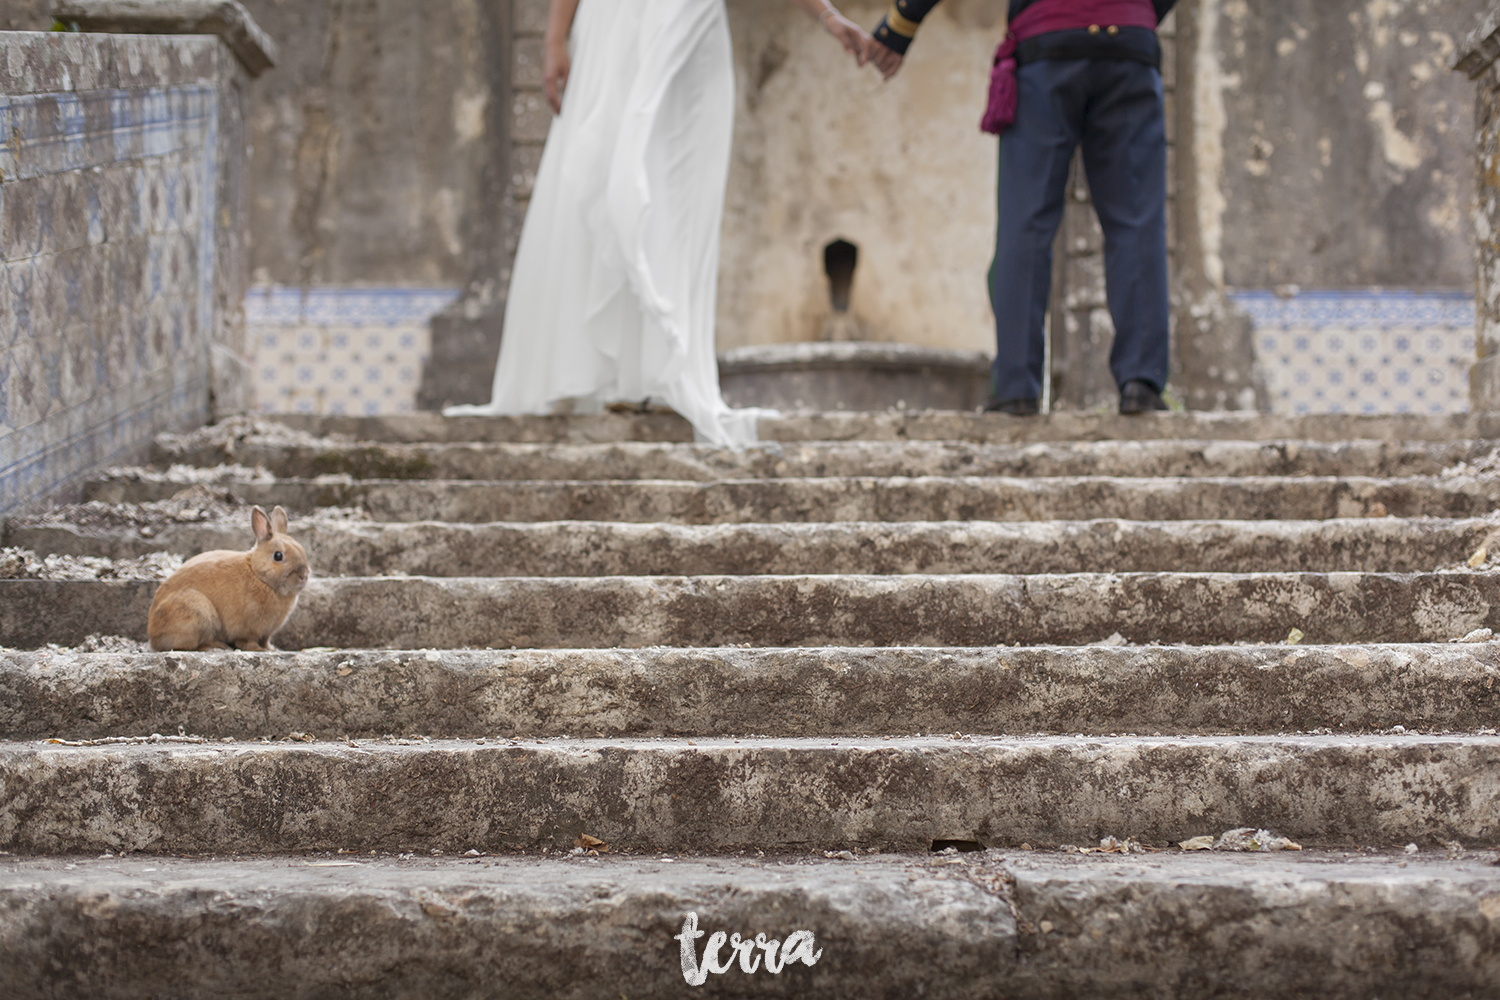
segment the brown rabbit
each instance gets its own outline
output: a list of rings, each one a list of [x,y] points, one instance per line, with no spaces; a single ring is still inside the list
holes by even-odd
[[[247,552],[221,550],[202,553],[187,561],[159,587],[148,613],[148,634],[152,648],[159,651],[225,649],[265,651],[272,635],[286,622],[311,571],[304,548],[287,536],[287,514],[279,505],[268,515],[257,505],[250,516],[257,543]]]

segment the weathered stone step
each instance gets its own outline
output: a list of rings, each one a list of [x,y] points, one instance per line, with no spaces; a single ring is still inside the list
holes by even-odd
[[[1125,420],[1108,413],[1056,413],[1034,418],[1017,418],[994,414],[932,411],[834,412],[789,414],[760,422],[760,436],[769,441],[900,440],[937,440],[994,443],[1118,440],[1203,440],[1436,441],[1500,439],[1500,415],[1485,412],[1448,415],[1313,415],[1292,417],[1243,412],[1159,413]],[[445,418],[435,413],[374,417],[286,415],[260,417],[315,436],[342,434],[358,440],[414,443],[469,441],[584,444],[623,441],[692,442],[693,436],[689,423],[674,415],[628,415]]]
[[[375,520],[460,522],[594,520],[701,524],[783,522],[990,520],[999,521],[1087,520],[1101,518],[1140,520],[1309,520],[1371,516],[1464,518],[1485,516],[1500,506],[1500,477],[1406,478],[1277,477],[1156,479],[1093,477],[1022,479],[971,477],[878,478],[856,477],[794,480],[744,480],[701,483],[674,481],[452,481],[354,480],[346,476],[311,479],[231,480],[214,485],[237,502],[286,506],[293,514],[321,507],[361,507]],[[85,499],[108,503],[166,500],[198,483],[187,477],[140,470],[85,484]]]
[[[1494,442],[1277,441],[1273,442],[1155,440],[988,445],[959,442],[827,442],[778,444],[736,452],[704,445],[629,443],[584,446],[489,443],[414,444],[325,442],[300,444],[253,436],[228,443],[206,443],[170,435],[159,441],[151,456],[155,464],[238,465],[264,469],[278,477],[350,476],[368,479],[517,480],[661,480],[710,481],[767,478],[940,476],[1029,477],[1124,476],[1130,477],[1351,476],[1388,477],[1435,476],[1456,465],[1485,459],[1495,448]]]
[[[311,581],[275,643],[282,648],[571,648],[750,645],[759,646],[959,646],[1088,644],[1117,633],[1133,643],[1278,642],[1298,627],[1310,643],[1443,642],[1484,626],[1500,631],[1500,577],[1484,573],[1450,572],[1429,574],[1112,574],[953,576],[747,576],[547,578],[339,578]],[[0,580],[0,646],[24,648],[80,642],[90,634],[113,634],[142,639],[155,582]]]
[[[1149,572],[1419,572],[1457,566],[1500,533],[1500,520],[1401,519],[1386,517],[1322,521],[846,522],[814,524],[669,525],[610,522],[487,523],[483,524],[292,521],[291,532],[307,548],[319,576],[532,576],[826,574]],[[116,523],[99,523],[98,510],[88,511],[93,523],[82,529],[67,522],[69,508],[39,516],[13,519],[5,525],[4,544],[46,554],[131,559],[162,551],[187,556],[213,549],[239,549],[249,546],[244,521],[153,525],[143,537],[130,507]]]
[[[1494,913],[1500,894],[1500,870],[1478,859],[1332,854],[1081,856],[986,851],[952,857],[866,856],[856,860],[708,858],[379,858],[279,857],[229,862],[150,857],[14,861],[0,873],[0,991],[17,1000],[69,994],[83,981],[95,992],[124,1000],[156,998],[168,982],[174,995],[276,1000],[292,995],[369,996],[371,983],[392,1000],[495,994],[521,1000],[613,996],[791,997],[870,1000],[1113,997],[1369,1000],[1372,996],[1492,998],[1500,994],[1500,938]],[[683,977],[679,936],[689,913],[696,916],[695,962],[701,962],[714,932],[783,941],[795,930],[811,932],[818,960],[768,971],[760,957],[690,988]]]
[[[168,853],[246,853],[311,850],[458,851],[570,846],[583,833],[632,850],[928,849],[935,840],[974,841],[986,847],[1091,843],[1106,835],[1135,836],[1154,846],[1238,827],[1263,827],[1308,846],[1500,843],[1500,736],[1325,736],[1116,738],[1032,737],[634,740],[474,741],[183,745],[62,746],[0,743],[0,848],[14,852],[53,853],[143,850]]]
[[[1273,733],[1289,731],[1390,729],[1475,731],[1500,726],[1500,643],[1422,645],[1211,647],[686,649],[149,654],[11,653],[0,655],[0,738],[92,738],[186,731],[210,738],[281,738],[294,731],[332,738],[422,734],[435,737],[682,736],[737,734],[828,737],[925,733]]]

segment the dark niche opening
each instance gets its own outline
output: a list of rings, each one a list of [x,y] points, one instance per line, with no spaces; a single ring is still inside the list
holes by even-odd
[[[825,270],[829,281],[831,308],[837,313],[846,313],[849,308],[853,277],[858,257],[858,249],[854,244],[842,239],[837,239],[825,246],[823,254]]]
[[[948,849],[954,849],[960,852],[971,852],[984,851],[984,847],[980,842],[971,840],[945,839],[932,839],[930,851],[935,853]]]

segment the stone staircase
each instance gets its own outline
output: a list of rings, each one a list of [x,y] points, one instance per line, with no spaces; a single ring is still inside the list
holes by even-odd
[[[115,471],[87,485],[88,503],[8,521],[3,544],[37,554],[0,585],[0,824],[0,996],[471,997],[1500,997],[1500,646],[1470,633],[1500,629],[1500,587],[1484,556],[1500,538],[1497,418],[1280,418],[1233,415],[999,417],[950,413],[829,413],[765,421],[769,445],[737,454],[698,446],[671,415],[503,419],[243,419],[159,442],[152,468]],[[175,556],[249,544],[246,503],[286,505],[315,575],[273,653],[150,653],[140,644],[155,580]],[[783,941],[809,930],[819,958],[770,972],[753,945],[718,952],[727,971],[688,986],[678,939],[691,912],[699,962],[714,931]],[[1269,831],[1275,851],[1181,850],[1238,828]]]

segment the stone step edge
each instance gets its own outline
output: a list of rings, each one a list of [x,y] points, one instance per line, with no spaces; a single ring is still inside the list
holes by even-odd
[[[1306,736],[1271,737],[778,739],[471,741],[253,744],[151,744],[78,747],[50,744],[0,744],[0,850],[31,853],[148,851],[167,853],[257,853],[315,850],[454,852],[568,846],[584,833],[633,850],[846,849],[923,850],[950,839],[992,847],[1091,843],[1110,834],[1157,846],[1238,827],[1266,828],[1307,846],[1500,843],[1500,736]]]
[[[1026,419],[958,411],[842,412],[794,412],[760,422],[761,437],[767,441],[838,440],[958,440],[1002,443],[1089,440],[1216,439],[1397,440],[1500,439],[1500,417],[1493,413],[1470,413],[1442,416],[1418,415],[1309,415],[1288,417],[1248,412],[1200,412],[1155,414],[1123,420],[1114,414],[1052,413]],[[634,415],[499,417],[443,417],[435,412],[387,417],[343,417],[300,415],[259,415],[255,417],[317,436],[339,433],[363,441],[497,440],[590,443],[631,440],[691,442],[692,430],[686,421],[674,415]]]
[[[1488,441],[1424,442],[1220,442],[1212,441],[1082,442],[1021,445],[984,445],[959,442],[821,442],[728,452],[707,446],[640,443],[583,446],[488,443],[377,444],[325,440],[301,443],[254,436],[205,446],[176,440],[158,441],[150,460],[158,467],[183,464],[203,468],[235,465],[263,470],[280,478],[350,475],[356,478],[412,480],[679,480],[704,482],[747,479],[827,478],[833,476],[1005,476],[1023,478],[1070,476],[1169,476],[1326,475],[1413,476],[1477,470],[1496,447]]]
[[[183,731],[208,738],[398,736],[547,738],[571,733],[609,737],[765,735],[805,737],[958,733],[1176,734],[1394,730],[1493,732],[1500,719],[1500,642],[1464,644],[1338,646],[865,648],[440,651],[434,650],[241,653],[0,653],[0,738],[81,740]]]
[[[1045,522],[859,522],[699,525],[649,524],[610,521],[454,523],[450,522],[334,521],[316,518],[293,519],[290,533],[309,550],[318,576],[533,576],[813,574],[1133,572],[1279,572],[1283,571],[1416,572],[1461,565],[1481,548],[1500,554],[1500,522],[1493,518],[1436,519],[1348,518],[1323,521],[1124,521],[1117,519]],[[163,551],[186,557],[211,549],[244,548],[250,543],[244,519],[77,526],[51,516],[7,520],[2,544],[37,553],[133,560]]]
[[[1494,938],[1500,871],[1481,862],[1282,855],[1208,859],[1158,855],[1084,859],[987,853],[928,859],[867,856],[850,861],[774,862],[735,858],[624,859],[608,855],[564,861],[474,859],[352,863],[346,859],[269,858],[238,862],[125,859],[68,862],[22,861],[0,876],[0,939],[7,943],[0,983],[12,997],[41,996],[54,981],[55,963],[121,997],[149,996],[164,980],[195,996],[283,997],[301,993],[342,994],[351,982],[380,982],[382,996],[421,999],[503,989],[518,1000],[573,996],[673,997],[687,989],[681,939],[686,924],[694,971],[721,996],[787,990],[800,997],[1016,997],[1107,996],[1123,982],[1162,998],[1253,995],[1262,997],[1493,996],[1500,960]],[[763,950],[741,968],[719,935],[784,942],[804,930],[811,958],[770,971]],[[712,939],[721,943],[708,973],[702,968]]]
[[[54,956],[69,955],[69,973],[126,997],[153,995],[167,979],[186,993],[278,998],[300,992],[341,993],[351,980],[381,983],[382,996],[421,998],[492,990],[499,983],[518,1000],[573,995],[669,996],[686,989],[681,936],[690,914],[691,969],[701,970],[713,933],[780,942],[805,930],[815,959],[768,971],[763,948],[746,973],[723,945],[705,978],[720,995],[786,990],[806,998],[899,997],[969,998],[1115,995],[1122,983],[1167,999],[1215,994],[1261,996],[1492,995],[1500,970],[1493,932],[1500,870],[1477,861],[1439,861],[1426,854],[1353,859],[1314,853],[1241,856],[1122,855],[1088,858],[985,852],[951,857],[854,856],[849,860],[587,857],[558,861],[478,858],[351,862],[348,858],[265,858],[233,862],[146,858],[71,861],[23,860],[0,872],[1,985],[11,997],[43,995],[55,980]],[[379,944],[350,952],[349,940]]]
[[[400,577],[312,579],[275,641],[281,648],[564,648],[752,646],[902,646],[1087,645],[1119,636],[1136,643],[1213,645],[1238,642],[1267,643],[1293,637],[1292,629],[1314,643],[1444,642],[1487,626],[1500,634],[1500,576],[1467,570],[1420,574],[1347,573],[970,575],[485,578]],[[94,633],[143,640],[156,581],[0,580],[0,646],[26,648],[84,643]]]
[[[168,501],[187,489],[205,488],[224,501],[284,506],[293,514],[321,507],[361,507],[377,520],[457,522],[595,520],[632,522],[747,523],[854,521],[1032,521],[1112,518],[1136,520],[1196,520],[1210,518],[1269,520],[1401,516],[1484,517],[1500,508],[1500,479],[1467,477],[1243,477],[1131,478],[1107,477],[1012,478],[996,477],[835,477],[826,479],[689,481],[598,481],[357,480],[338,476],[315,479],[235,479],[208,481],[150,473],[139,478],[95,479],[84,483],[85,500],[107,503]]]

